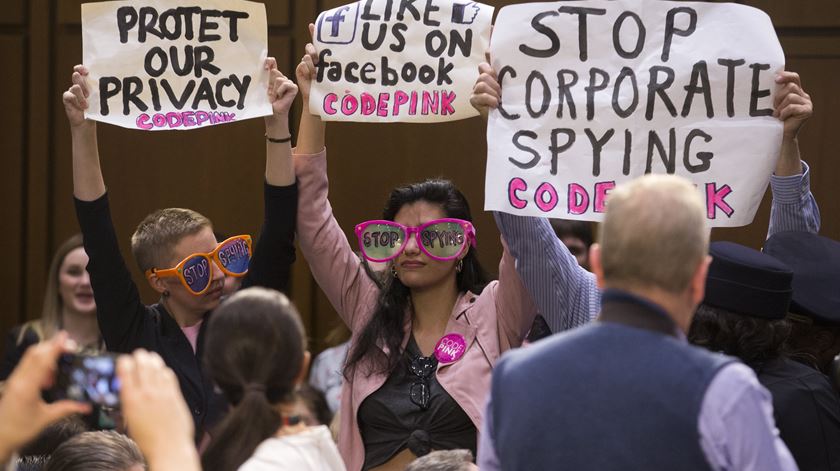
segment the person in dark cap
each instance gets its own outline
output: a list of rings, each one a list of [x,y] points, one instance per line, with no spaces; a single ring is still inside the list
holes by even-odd
[[[688,334],[689,341],[696,345],[739,358],[756,372],[759,381],[772,395],[774,415],[782,439],[786,442],[800,469],[806,471],[840,470],[840,399],[833,390],[828,378],[823,374],[791,359],[784,351],[784,344],[791,330],[790,323],[785,319],[793,290],[794,273],[788,266],[769,255],[741,245],[729,242],[717,242],[710,245],[710,254],[714,258],[709,267],[704,300],[697,310]]]
[[[840,352],[840,242],[811,233],[796,231],[773,234],[765,243],[763,251],[782,261],[791,267],[794,272],[793,295],[788,318],[792,325],[792,330],[788,343],[788,348],[797,359],[829,375],[832,361]]]

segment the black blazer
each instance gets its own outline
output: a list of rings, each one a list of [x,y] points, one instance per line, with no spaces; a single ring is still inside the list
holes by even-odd
[[[773,397],[774,417],[781,436],[789,448],[801,471],[840,471],[840,398],[825,375],[818,371],[788,358],[776,358],[756,368],[758,379],[770,392]]]
[[[90,259],[87,269],[89,273],[96,303],[99,326],[109,351],[127,353],[142,348],[158,353],[178,377],[182,393],[193,415],[197,440],[221,420],[228,408],[227,402],[221,394],[215,392],[212,380],[203,373],[201,361],[206,330],[211,312],[206,314],[200,329],[195,354],[185,334],[161,303],[145,306],[121,255],[112,222],[107,194],[94,201],[75,201],[77,215],[84,239],[84,247]],[[265,201],[265,218],[260,237],[255,246],[249,272],[243,280],[242,288],[257,285],[284,291],[288,287],[292,263],[295,259],[294,238],[297,204],[297,186],[277,187],[266,184],[264,189]]]

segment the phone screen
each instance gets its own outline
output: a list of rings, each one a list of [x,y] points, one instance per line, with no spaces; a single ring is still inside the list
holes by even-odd
[[[55,392],[58,399],[69,399],[82,402],[87,402],[111,408],[119,407],[119,392],[120,386],[115,370],[115,355],[107,354],[87,355],[65,354],[59,360],[58,371]]]

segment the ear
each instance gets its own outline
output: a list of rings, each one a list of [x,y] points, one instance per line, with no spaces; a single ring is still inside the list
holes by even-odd
[[[706,255],[699,264],[690,282],[691,288],[691,299],[692,305],[697,306],[703,301],[705,293],[706,281],[709,266],[712,260],[712,256]]]
[[[590,246],[589,253],[589,259],[590,267],[595,275],[598,287],[603,290],[605,286],[605,282],[603,272],[603,267],[601,261],[601,253],[600,244],[594,243]]]
[[[163,279],[158,277],[156,274],[152,273],[146,277],[149,284],[154,290],[160,294],[162,294],[169,289],[166,283]]]
[[[311,354],[307,349],[304,354],[300,371],[294,382],[295,386],[297,386],[304,383],[308,375],[310,362],[311,358]]]

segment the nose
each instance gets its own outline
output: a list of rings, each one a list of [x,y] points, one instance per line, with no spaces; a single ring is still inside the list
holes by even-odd
[[[84,286],[90,286],[90,277],[89,273],[85,270],[82,271],[81,280],[81,284]]]
[[[405,243],[405,247],[404,252],[409,255],[416,255],[420,253],[420,250],[417,241],[416,233],[407,236],[407,239]]]
[[[214,263],[211,263],[212,270],[213,280],[216,280],[223,283],[226,276],[225,273],[221,269],[218,264],[214,260]]]

